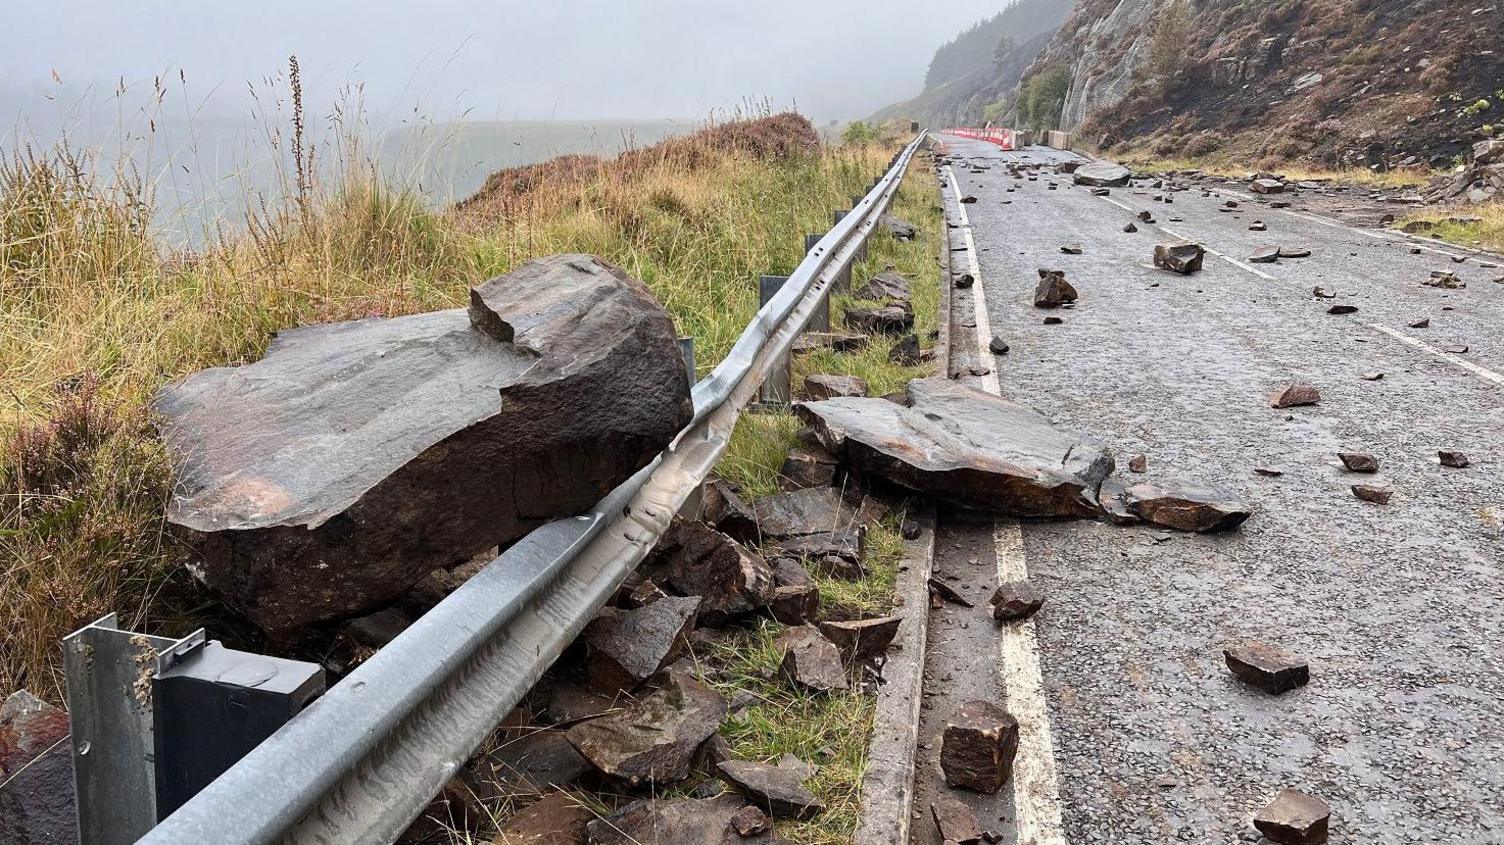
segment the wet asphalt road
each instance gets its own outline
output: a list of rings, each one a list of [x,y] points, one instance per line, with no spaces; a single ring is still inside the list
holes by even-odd
[[[1150,188],[1120,188],[1104,199],[1045,170],[1033,181],[1010,178],[1002,162],[1059,158],[1053,150],[1003,153],[988,144],[946,137],[968,205],[992,329],[1013,347],[995,361],[1002,392],[1113,446],[1122,472],[1135,453],[1148,456],[1148,479],[1192,478],[1215,482],[1252,500],[1256,515],[1233,535],[1199,536],[1081,521],[1024,525],[1026,565],[1050,598],[1035,622],[1069,843],[1257,842],[1250,816],[1283,787],[1301,788],[1331,803],[1333,843],[1504,843],[1504,387],[1487,376],[1504,373],[1504,288],[1475,256],[1462,264],[1393,236],[1386,239],[1243,201],[1239,214],[1215,210],[1231,195],[1203,197],[1200,189],[1175,193],[1173,206],[1153,201]],[[1311,685],[1275,699],[1239,685],[1225,671],[1221,647],[1247,639],[1263,640],[1302,655],[1311,663]],[[1203,272],[1184,278],[1152,268],[1153,245],[1175,239],[1160,227],[1198,241],[1245,266],[1208,254]],[[1039,267],[1063,268],[1082,298],[1075,309],[1048,313],[1031,306]],[[1289,380],[1309,381],[1323,392],[1319,406],[1275,411],[1267,396]],[[1261,244],[1308,247],[1312,258],[1248,266],[1244,260]],[[1338,451],[1372,452],[1382,465],[1378,476],[1354,476],[1340,467]],[[1387,507],[1358,501],[1348,489],[1352,483],[1374,483],[1396,491]],[[1443,291],[1418,284],[1434,269],[1456,270],[1469,287]],[[1466,451],[1473,466],[1459,470],[1438,466],[1437,449]],[[1121,228],[1144,208],[1159,220],[1127,235]],[[1334,301],[1360,307],[1352,316],[1326,314]],[[1339,292],[1336,300],[1315,300],[1316,285]],[[1430,346],[1434,352],[1408,345],[1384,329]],[[1068,242],[1082,243],[1084,255],[1061,254]],[[1281,477],[1257,476],[1255,467],[1278,467]],[[1269,225],[1266,234],[1247,231],[1256,217]],[[1406,328],[1421,316],[1432,319],[1429,329]],[[1046,313],[1064,317],[1063,325],[1042,325]]]

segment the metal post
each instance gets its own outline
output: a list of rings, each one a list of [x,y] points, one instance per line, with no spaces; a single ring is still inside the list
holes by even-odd
[[[777,362],[762,384],[760,398],[764,404],[788,404],[791,396],[790,360],[786,355],[781,361]],[[777,293],[788,278],[787,276],[762,275],[759,279],[759,307],[766,305]]]
[[[685,365],[689,387],[692,389],[698,380],[694,344],[694,337],[686,336],[678,339],[682,359]]]
[[[807,254],[813,250],[823,236],[819,234],[806,234],[805,239],[805,249]]]

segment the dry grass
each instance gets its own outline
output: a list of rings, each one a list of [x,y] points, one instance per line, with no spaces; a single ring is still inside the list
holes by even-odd
[[[1273,169],[1293,181],[1329,181],[1387,189],[1416,188],[1425,185],[1433,175],[1428,169],[1398,169],[1379,172],[1363,168],[1327,169],[1305,165],[1283,165]],[[1121,163],[1151,172],[1165,172],[1175,170],[1200,170],[1209,175],[1242,180],[1255,169],[1244,163],[1216,156],[1196,157],[1163,157],[1141,150],[1127,153],[1116,157]]]
[[[1478,248],[1504,255],[1504,202],[1496,201],[1448,211],[1430,211],[1408,216],[1400,225],[1414,221],[1427,221],[1435,225],[1423,234],[1460,246]]]

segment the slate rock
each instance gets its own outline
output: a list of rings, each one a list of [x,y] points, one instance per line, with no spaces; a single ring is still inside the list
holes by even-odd
[[[775,588],[773,596],[768,606],[770,614],[780,623],[792,626],[814,622],[819,610],[820,594],[817,586],[808,586],[779,586]]]
[[[857,351],[865,347],[871,339],[868,335],[837,332],[804,332],[797,337],[791,348],[794,353],[806,353],[824,349],[828,349],[838,353],[847,353]]]
[[[995,336],[989,342],[988,351],[994,355],[1000,355],[1007,354],[1010,347],[1002,338]]]
[[[1330,806],[1320,799],[1294,789],[1286,789],[1255,815],[1253,824],[1267,839],[1280,845],[1320,845],[1328,840],[1329,832]]]
[[[1200,244],[1184,241],[1155,245],[1154,262],[1155,267],[1183,274],[1188,274],[1201,270],[1203,265],[1205,250]]]
[[[744,795],[750,804],[766,812],[775,819],[781,818],[807,820],[824,811],[825,805],[802,785],[800,777],[792,770],[774,765],[749,761],[727,760],[718,765],[719,774],[725,781]]]
[[[1078,301],[1078,292],[1066,279],[1063,271],[1043,269],[1038,269],[1039,279],[1034,296],[1034,306],[1040,308],[1056,308],[1066,303]]]
[[[864,285],[853,292],[853,297],[860,300],[908,302],[912,297],[911,283],[903,276],[895,271],[889,270],[875,275]]]
[[[1252,513],[1251,506],[1231,493],[1213,485],[1188,481],[1158,483],[1140,482],[1129,485],[1124,492],[1127,510],[1146,522],[1183,531],[1206,533],[1229,531],[1238,528]]]
[[[839,650],[814,627],[806,625],[790,628],[778,636],[775,644],[785,652],[779,668],[783,677],[797,688],[814,693],[823,693],[849,689]]]
[[[0,841],[17,845],[73,845],[78,842],[73,761],[67,713],[35,697],[24,689],[9,695],[0,707]]]
[[[868,383],[859,377],[847,375],[814,374],[806,377],[803,383],[803,392],[806,397],[815,400],[852,396],[866,396],[868,392]]]
[[[882,214],[879,219],[879,223],[895,240],[906,241],[913,241],[917,235],[917,230],[914,225],[902,219],[890,214]]]
[[[1449,451],[1443,450],[1438,452],[1439,460],[1441,465],[1450,468],[1467,468],[1470,464],[1470,460],[1466,454],[1458,451]]]
[[[1256,220],[1248,227],[1250,231],[1260,232],[1267,231],[1267,225],[1262,221]]]
[[[1388,489],[1376,486],[1359,484],[1351,486],[1351,490],[1357,499],[1375,504],[1386,505],[1391,501],[1393,492]]]
[[[854,331],[899,335],[911,333],[914,323],[914,316],[911,308],[906,305],[885,305],[871,308],[848,308],[844,313],[845,324]]]
[[[930,807],[931,816],[942,842],[958,845],[979,845],[982,841],[983,834],[974,812],[964,803],[949,795],[939,794],[932,799]]]
[[[553,793],[515,813],[500,828],[491,845],[584,845],[587,841],[587,825],[595,818],[595,814],[573,797],[562,793]]]
[[[834,481],[837,465],[835,458],[819,446],[798,446],[790,450],[780,470],[780,483],[786,490],[830,486]]]
[[[1271,194],[1282,193],[1285,187],[1284,183],[1274,179],[1256,179],[1250,183],[1249,188],[1253,193],[1264,194]]]
[[[711,798],[699,799],[656,799],[633,802],[612,816],[592,821],[587,825],[587,840],[590,845],[731,845],[774,845],[779,841],[769,832],[759,832],[743,838],[733,822],[748,805],[740,795],[728,793]]]
[[[1347,304],[1333,304],[1328,309],[1326,313],[1336,315],[1345,315],[1355,313],[1359,310],[1358,306]]]
[[[858,550],[858,529],[875,524],[886,514],[887,508],[870,497],[861,498],[860,504],[852,504],[840,490],[824,487],[790,491],[763,497],[752,506],[763,539],[776,541],[777,548],[803,557],[818,557],[831,553],[856,560]],[[896,408],[903,407],[881,399],[837,399],[825,401],[870,401]]]
[[[1303,383],[1292,383],[1283,387],[1271,396],[1270,403],[1272,408],[1285,409],[1318,404],[1321,397],[1318,389],[1311,385]]]
[[[1102,516],[1112,523],[1119,525],[1135,525],[1142,521],[1128,506],[1127,490],[1130,484],[1119,476],[1113,475],[1103,480],[1098,491],[1098,501]]]
[[[972,195],[968,195],[960,198],[960,203],[965,204],[973,204],[978,201],[977,197]]]
[[[787,559],[782,559],[776,562],[774,572],[775,584],[780,587],[787,586],[815,586],[815,582],[806,569],[796,561]]]
[[[484,782],[492,785],[503,796],[511,797],[545,793],[549,790],[569,786],[592,768],[559,730],[534,730],[505,742],[493,751],[483,755],[473,766]]]
[[[1146,210],[1140,212],[1137,216],[1140,221],[1147,223],[1155,223],[1152,212]]]
[[[1060,246],[1061,253],[1072,255],[1081,255],[1084,251],[1083,246],[1077,243],[1073,243]]]
[[[630,690],[655,675],[678,658],[686,649],[688,632],[693,629],[701,598],[694,597],[666,597],[632,610],[607,609],[585,629],[584,638],[589,650],[589,674],[591,686],[601,691]]]
[[[1106,161],[1094,161],[1080,166],[1071,174],[1074,184],[1092,187],[1126,187],[1129,183],[1131,172],[1127,167]]]
[[[1430,318],[1422,318],[1408,323],[1408,327],[1415,329],[1421,329],[1428,328],[1430,324]]]
[[[671,784],[689,776],[696,752],[702,743],[718,730],[727,714],[727,702],[719,693],[687,675],[676,672],[665,672],[657,686],[616,712],[575,725],[565,732],[567,739],[597,771],[630,787]]]
[[[1133,473],[1146,473],[1148,466],[1147,455],[1139,454],[1130,459],[1128,467]]]
[[[699,518],[712,527],[741,543],[756,545],[762,541],[754,510],[740,497],[739,488],[723,479],[711,478],[704,484]],[[665,541],[661,540],[657,548],[663,550]]]
[[[739,836],[745,838],[770,830],[772,826],[772,822],[769,816],[757,807],[748,804],[731,817],[731,826]]]
[[[1135,233],[1139,231],[1137,226],[1134,222],[1129,222],[1123,227],[1122,231],[1126,233]]]
[[[675,518],[669,530],[643,564],[643,570],[656,582],[677,595],[699,597],[698,618],[700,624],[717,625],[750,613],[764,606],[773,596],[774,586],[772,569],[762,556],[722,533],[698,521]]]
[[[1009,622],[1020,621],[1031,617],[1044,605],[1045,597],[1029,580],[1022,581],[1002,583],[996,590],[989,601],[993,619],[999,622]]]
[[[1224,650],[1224,659],[1230,671],[1243,682],[1277,695],[1305,685],[1309,682],[1309,668],[1307,663],[1282,650],[1263,643],[1253,642]]]
[[[1348,471],[1356,473],[1376,473],[1379,469],[1379,462],[1374,456],[1362,453],[1338,453],[1338,457]]]
[[[1279,250],[1278,246],[1261,246],[1256,249],[1248,259],[1249,263],[1277,263],[1279,256]]]
[[[870,662],[886,653],[902,624],[902,617],[891,616],[847,621],[828,621],[819,623],[818,627],[822,634],[837,647],[845,661],[852,664]]]
[[[532,261],[471,291],[472,307],[393,318],[376,318],[293,329],[279,334],[260,362],[199,372],[160,390],[153,403],[177,480],[167,519],[192,549],[195,574],[241,612],[274,635],[364,613],[389,603],[426,575],[512,541],[555,518],[582,513],[666,448],[693,413],[674,323],[646,286],[591,255],[560,255]]]
[[[890,348],[888,356],[890,362],[902,366],[909,367],[916,366],[924,362],[925,357],[917,335],[911,334],[902,338]]]
[[[951,502],[1020,517],[1091,517],[1096,511],[1096,490],[1112,468],[1112,457],[1100,443],[1053,426],[1046,418],[1026,406],[941,378],[909,381],[910,407],[873,399],[839,399],[795,405],[796,414],[811,425],[822,446],[847,464],[911,491],[931,494]]]
[[[1278,256],[1283,259],[1297,259],[1311,257],[1312,251],[1307,248],[1295,248],[1280,246],[1278,252]]]
[[[959,706],[949,719],[943,731],[940,764],[947,785],[986,794],[995,794],[1010,777],[1018,746],[1019,726],[1015,719],[996,705],[986,701],[970,701]]]
[[[957,289],[967,289],[973,286],[975,279],[971,274],[967,273],[956,277],[954,281],[954,287]]]

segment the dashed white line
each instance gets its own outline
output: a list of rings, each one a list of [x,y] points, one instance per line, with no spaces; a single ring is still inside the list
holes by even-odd
[[[1432,355],[1452,365],[1470,372],[1495,384],[1504,385],[1504,376],[1451,353],[1446,352],[1389,327],[1378,324],[1366,324],[1369,328],[1393,338],[1407,345]]]
[[[1030,619],[1000,629],[1000,666],[1006,709],[1020,724],[1019,746],[1013,769],[1013,786],[1017,840],[1020,845],[1066,845],[1051,724],[1044,693],[1035,622]],[[979,362],[996,362],[988,347],[992,334],[986,307],[984,289],[971,226],[964,204],[958,204],[960,229],[966,248],[967,263],[974,280],[972,288]],[[1028,572],[1020,525],[1016,520],[997,520],[994,525],[998,583],[1027,580]],[[998,396],[1001,392],[995,365],[982,378],[984,390]],[[957,201],[962,196],[953,171],[947,166],[946,174]]]
[[[1277,277],[1259,270],[1243,262],[1238,261],[1215,249],[1197,241],[1209,253],[1239,268],[1266,280],[1273,281],[1278,281]],[[1160,229],[1166,233],[1183,240],[1195,240],[1161,225]]]

